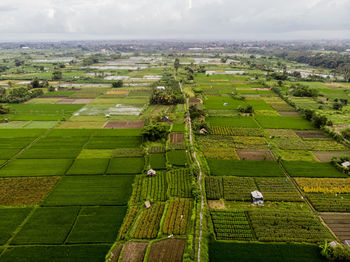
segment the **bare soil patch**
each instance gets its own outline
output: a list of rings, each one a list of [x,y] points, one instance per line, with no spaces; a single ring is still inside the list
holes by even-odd
[[[184,142],[184,134],[182,133],[171,133],[170,136],[170,142],[173,143],[180,143]]]
[[[191,103],[202,103],[202,100],[198,98],[190,98],[189,101]]]
[[[130,128],[142,128],[144,126],[144,122],[142,121],[109,121],[105,124],[104,128],[113,128],[117,129]]]
[[[143,262],[145,253],[148,245],[150,243],[146,242],[127,242],[125,245],[123,253],[121,260],[121,262]]]
[[[52,189],[60,179],[59,177],[30,177],[26,178],[0,178],[0,205],[7,206],[32,205],[35,204],[40,204],[41,202]]]
[[[278,111],[279,115],[284,116],[299,116],[300,114],[298,112],[292,111]]]
[[[208,200],[208,205],[210,209],[216,209],[225,210],[226,208],[224,200]]]
[[[58,104],[87,104],[93,101],[95,99],[62,99],[55,103]]]
[[[343,241],[346,240],[350,240],[350,213],[322,213],[321,216],[325,222],[331,229],[339,239]]]
[[[121,251],[123,247],[123,244],[120,244],[116,245],[112,251],[111,250],[110,256],[108,261],[111,262],[117,262],[119,258]]]
[[[181,262],[183,258],[184,248],[185,248],[186,240],[178,239],[167,239],[154,243],[151,247],[150,252],[148,260],[150,262]]]
[[[327,138],[327,136],[322,132],[317,130],[314,130],[310,131],[295,131],[296,134],[301,138]]]
[[[350,152],[348,151],[312,151],[313,154],[319,161],[324,162],[330,162],[332,157],[350,156]]]
[[[267,160],[272,161],[274,160],[273,156],[269,150],[256,150],[236,149],[236,151],[238,155],[241,160],[259,160],[259,161],[263,160]]]

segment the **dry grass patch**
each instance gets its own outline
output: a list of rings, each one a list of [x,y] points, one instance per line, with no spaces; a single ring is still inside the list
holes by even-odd
[[[343,241],[345,240],[349,240],[350,238],[350,213],[321,213],[321,216],[325,222],[339,239]]]
[[[252,150],[236,149],[237,153],[241,161],[242,160],[257,160],[261,161],[262,160],[267,160],[272,161],[275,159],[269,150]]]
[[[32,205],[41,203],[41,202],[52,189],[56,184],[59,181],[60,177],[30,177],[26,178],[0,178],[0,205],[7,206]]]
[[[118,129],[127,128],[142,128],[144,126],[144,122],[142,121],[108,121],[104,126],[104,128],[114,128]]]
[[[184,134],[182,133],[171,133],[170,136],[170,142],[173,143],[180,143],[184,142]]]
[[[152,244],[149,255],[148,262],[179,262],[183,261],[183,255],[186,243],[186,240],[178,239],[166,239]]]
[[[296,134],[301,138],[327,138],[327,136],[322,132],[318,130],[312,130],[308,131],[295,131]]]
[[[223,200],[208,200],[208,205],[210,209],[222,210],[226,210],[225,201]]]
[[[122,256],[121,261],[122,262],[140,262],[144,260],[144,256],[148,245],[150,243],[146,242],[127,242],[125,245]]]
[[[278,114],[281,116],[300,116],[300,114],[298,112],[294,111],[295,112],[291,111],[278,111]]]
[[[314,150],[313,154],[319,161],[324,162],[330,162],[333,156],[334,157],[348,156],[350,155],[350,151],[315,151]]]

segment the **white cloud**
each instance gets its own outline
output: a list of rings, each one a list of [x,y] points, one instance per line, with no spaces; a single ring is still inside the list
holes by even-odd
[[[114,38],[218,38],[235,39],[244,38],[257,39],[272,38],[350,38],[350,0],[295,0],[291,1],[271,0],[247,0],[243,1],[233,0],[122,0],[33,0],[29,1],[21,0],[1,0],[0,11],[0,33],[3,39],[10,36],[19,38],[24,35],[34,38],[40,36],[79,38],[83,35],[93,37]]]

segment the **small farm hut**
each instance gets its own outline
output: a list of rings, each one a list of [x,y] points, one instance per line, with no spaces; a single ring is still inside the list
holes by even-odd
[[[149,201],[145,201],[145,206],[147,209],[151,207],[151,205]]]
[[[200,134],[207,134],[208,132],[205,128],[201,128],[203,129],[200,129]]]
[[[149,169],[147,173],[148,176],[155,176],[156,175],[156,171],[152,169]]]
[[[346,161],[341,164],[341,165],[346,168],[350,167],[350,162],[348,161]]]
[[[256,205],[263,205],[264,203],[263,197],[262,193],[256,190],[256,191],[251,192],[252,203]]]

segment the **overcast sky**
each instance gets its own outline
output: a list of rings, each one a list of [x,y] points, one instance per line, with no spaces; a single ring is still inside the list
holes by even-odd
[[[0,0],[0,41],[19,40],[100,39],[259,39],[339,39],[350,38],[350,0],[235,0]]]

